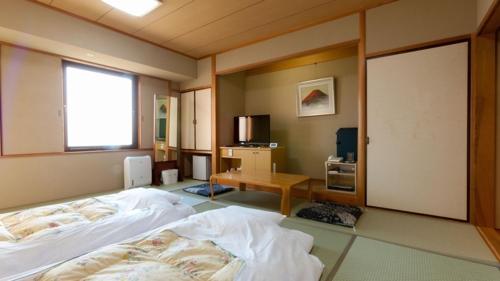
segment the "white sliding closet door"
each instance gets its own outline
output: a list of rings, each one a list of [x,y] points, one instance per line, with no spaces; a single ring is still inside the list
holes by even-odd
[[[367,205],[463,220],[467,220],[468,164],[468,42],[449,45],[371,59],[367,60],[367,120],[370,142],[367,148]]]
[[[194,122],[195,118],[194,101],[194,91],[190,92],[180,94],[181,97],[181,149],[195,149],[195,129]]]
[[[196,117],[196,150],[211,150],[211,89],[204,89],[202,90],[196,91],[195,105]]]

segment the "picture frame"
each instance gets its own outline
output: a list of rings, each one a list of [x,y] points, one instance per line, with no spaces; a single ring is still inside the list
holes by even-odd
[[[335,98],[334,77],[328,77],[319,79],[311,80],[298,83],[297,88],[297,95],[296,99],[297,103],[297,117],[305,117],[327,115],[332,115],[336,113],[335,108]]]

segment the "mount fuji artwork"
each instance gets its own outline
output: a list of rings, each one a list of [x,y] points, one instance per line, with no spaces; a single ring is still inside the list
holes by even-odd
[[[315,116],[320,115],[335,114],[334,86],[334,82],[333,78],[323,78],[321,79],[302,82],[298,84],[297,111],[298,117]]]

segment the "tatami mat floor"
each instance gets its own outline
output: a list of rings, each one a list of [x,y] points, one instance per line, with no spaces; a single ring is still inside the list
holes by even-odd
[[[500,280],[500,272],[498,268],[479,263],[476,263],[427,252],[361,237],[356,238],[335,275],[333,280],[338,281],[359,281],[363,280],[378,281],[425,281],[429,280],[450,281],[464,280],[471,281],[487,281]]]
[[[469,224],[449,220],[371,208],[366,208],[355,229],[321,223],[296,217],[294,213],[311,203],[294,198],[292,216],[283,221],[282,226],[302,231],[311,235],[316,239],[312,253],[320,258],[326,266],[321,280],[351,281],[404,280],[500,280],[499,264],[473,226]],[[163,188],[191,198],[201,198],[206,201],[194,207],[200,212],[231,205],[236,205],[278,211],[280,204],[280,195],[276,194],[249,190],[245,192],[235,191],[217,196],[212,202],[208,198],[187,193],[176,185]],[[197,181],[190,181],[189,184],[194,185],[202,183]]]
[[[473,225],[456,221],[373,208],[365,208],[363,214],[357,223],[355,229],[321,223],[296,217],[295,213],[309,204],[306,200],[292,199],[292,216],[288,219],[314,227],[319,227],[331,230],[338,231],[389,242],[438,253],[496,264],[497,260],[486,245]],[[255,191],[242,192],[235,191],[217,196],[214,202],[226,205],[234,204],[262,209],[279,211],[281,195],[272,193]],[[204,182],[189,180],[180,184],[162,188],[173,191],[181,195],[208,201],[208,198],[184,192],[182,188],[203,183]]]
[[[295,216],[296,212],[311,203],[295,198],[292,203],[292,215],[283,221],[281,226],[302,231],[313,236],[315,240],[312,252],[326,265],[321,281],[351,281],[442,280],[473,281],[500,280],[499,264],[473,226],[469,224],[448,220],[371,208],[366,208],[354,229],[307,220]],[[177,184],[159,187],[182,196],[182,202],[193,206],[198,213],[231,205],[237,205],[274,211],[279,211],[280,195],[276,194],[249,190],[245,192],[235,191],[220,195],[212,201],[205,197],[183,192],[183,188],[200,184],[205,182],[186,180]],[[22,207],[26,208],[112,193],[107,192]],[[13,210],[1,210],[0,213]]]

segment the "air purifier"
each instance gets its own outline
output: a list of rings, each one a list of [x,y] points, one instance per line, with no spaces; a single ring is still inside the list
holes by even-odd
[[[138,156],[136,157],[126,157],[124,161],[124,188],[126,189],[143,186],[150,185],[152,182],[152,171],[151,156]]]

